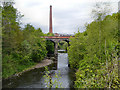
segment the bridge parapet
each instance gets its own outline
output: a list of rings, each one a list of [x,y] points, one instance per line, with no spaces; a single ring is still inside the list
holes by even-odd
[[[73,38],[69,36],[41,36],[41,38],[45,38],[56,39],[62,39],[69,38]]]

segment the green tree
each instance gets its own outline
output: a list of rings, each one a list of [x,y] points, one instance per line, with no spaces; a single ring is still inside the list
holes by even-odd
[[[31,52],[32,50],[31,56],[32,60],[36,62],[40,61],[45,57],[47,52],[46,49],[46,44],[44,39],[40,38],[40,36],[44,36],[44,35],[39,27],[37,30],[32,26],[33,25],[27,24],[24,29],[23,31],[24,39],[28,41],[31,46]]]
[[[50,54],[54,54],[54,47],[55,43],[53,41],[47,40],[46,43],[46,48],[48,52],[47,53],[49,57]],[[48,33],[44,36],[54,36],[54,34],[52,33]]]
[[[106,87],[111,88],[115,88],[120,87],[119,84],[120,82],[118,78],[118,56],[117,54],[118,50],[116,47],[118,46],[118,21],[119,13],[115,13],[117,14],[107,15],[103,20],[97,21],[96,20],[91,23],[87,25],[86,30],[85,32],[81,33],[80,32],[76,33],[74,38],[71,38],[70,46],[68,52],[69,60],[71,68],[75,69],[77,68],[76,76],[75,87],[80,88],[102,88]],[[100,33],[100,28],[101,30],[101,36]],[[82,55],[84,57],[79,57]]]
[[[15,3],[11,2],[3,2],[2,13],[2,28],[3,26],[2,31],[3,34],[2,39],[3,39],[2,42],[3,53],[7,52],[5,53],[9,54],[13,51],[18,47],[19,43],[21,43],[22,39],[22,34],[20,30],[19,22],[17,22],[17,18],[18,19],[22,17],[18,12],[17,9],[14,8],[13,5]],[[3,55],[4,57],[4,54]]]
[[[48,56],[50,54],[54,54],[54,42],[53,42],[49,40],[47,40],[46,43],[46,48],[48,52],[47,51]]]
[[[3,57],[2,58],[3,62],[2,64],[3,68],[2,68],[3,73],[2,74],[3,78],[6,78],[12,75],[22,71],[27,68],[33,65],[37,62],[39,62],[45,58],[47,52],[46,47],[46,43],[45,39],[39,37],[44,35],[41,29],[40,28],[36,29],[31,25],[29,24],[25,25],[25,28],[22,29],[20,26],[20,18],[24,15],[22,15],[13,7],[14,3],[12,2],[3,2],[2,11],[2,45],[2,53]]]

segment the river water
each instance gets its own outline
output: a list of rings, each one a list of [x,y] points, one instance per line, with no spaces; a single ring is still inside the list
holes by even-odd
[[[60,88],[71,88],[73,87],[74,77],[74,72],[71,70],[70,69],[68,66],[68,54],[66,53],[58,53],[58,58],[57,65],[53,64],[52,66],[49,66],[49,71],[51,74],[51,78],[54,83],[53,85],[54,89],[57,85]],[[47,85],[48,85],[49,85],[49,81],[48,84],[46,83],[48,82],[45,82],[46,78],[42,76],[46,75],[45,74],[45,73],[44,69],[36,69],[26,72],[20,76],[18,77],[13,78],[6,81],[3,81],[3,88],[47,88]]]

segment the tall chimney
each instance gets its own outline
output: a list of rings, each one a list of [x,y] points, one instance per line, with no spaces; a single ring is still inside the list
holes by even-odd
[[[49,29],[49,33],[53,33],[52,30],[52,6],[50,4],[50,16]]]

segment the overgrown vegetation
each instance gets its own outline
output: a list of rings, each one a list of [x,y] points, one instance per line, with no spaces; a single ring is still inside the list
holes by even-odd
[[[68,52],[70,67],[76,70],[76,76],[75,87],[80,88],[120,88],[120,81],[118,77],[118,51],[120,45],[118,41],[118,40],[120,34],[118,30],[120,28],[118,24],[119,22],[118,18],[120,17],[120,13],[115,13],[111,15],[107,15],[105,18],[101,18],[105,15],[99,14],[96,20],[86,26],[86,30],[82,33],[79,32],[75,34],[75,37],[70,39],[70,47],[68,48]],[[23,17],[13,6],[14,3],[10,2],[4,2],[0,8],[1,9],[2,7],[2,70],[3,68],[2,77],[5,78],[22,71],[27,68],[42,60],[43,60],[47,53],[50,54],[50,53],[54,53],[54,43],[53,43],[49,41],[46,42],[43,38],[40,38],[40,36],[55,36],[52,34],[43,34],[41,28],[35,29],[33,26],[29,24],[25,25],[25,28],[21,28],[20,25],[20,19]],[[62,43],[60,47],[60,48],[65,49],[67,45],[65,42],[62,48]],[[46,76],[47,76],[49,80],[50,78],[46,72]],[[51,84],[50,87],[52,86]]]
[[[62,41],[58,43],[58,49],[63,50],[67,50],[68,44],[66,41]]]
[[[68,51],[69,61],[71,68],[72,68],[78,71],[76,71],[76,76],[75,87],[78,88],[120,88],[120,81],[118,77],[118,49],[119,45],[118,41],[118,37],[120,34],[118,31],[118,19],[120,16],[120,14],[119,13],[115,13],[111,15],[107,15],[104,19],[100,19],[100,17],[96,20],[86,26],[86,31],[85,31],[82,33],[81,34],[78,30],[78,33],[76,33],[74,38],[71,38],[70,46]]]
[[[18,12],[16,8],[13,7],[14,2],[4,2],[1,7],[2,9],[2,62],[3,72],[2,74],[3,78],[6,78],[27,68],[42,60],[43,60],[47,53],[46,46],[46,41],[42,38],[40,38],[40,36],[44,36],[41,29],[40,28],[36,29],[31,25],[29,24],[25,25],[25,28],[21,28],[20,25],[20,20],[23,16]]]
[[[54,54],[54,42],[53,42],[49,40],[47,40],[46,43],[46,48],[48,52],[47,54],[49,55],[50,54]]]
[[[59,73],[55,73],[55,76],[52,76],[50,71],[48,71],[48,67],[46,65],[45,70],[46,72],[44,76],[43,76],[45,79],[46,87],[49,88],[63,88],[62,85],[61,81],[60,83],[59,81],[61,77],[60,70]],[[55,80],[52,80],[52,78],[55,78]]]

